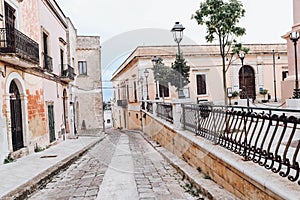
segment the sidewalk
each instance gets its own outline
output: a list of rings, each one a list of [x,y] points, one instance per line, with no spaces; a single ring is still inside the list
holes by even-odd
[[[42,183],[47,181],[50,177],[57,173],[88,150],[90,148],[102,140],[106,136],[102,133],[100,137],[80,137],[77,139],[69,139],[58,144],[50,148],[38,153],[34,153],[19,159],[12,163],[6,164],[0,166],[0,199],[22,199],[22,196],[25,196],[37,187]]]

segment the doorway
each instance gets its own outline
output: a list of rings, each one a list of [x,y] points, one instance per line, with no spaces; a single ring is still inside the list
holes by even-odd
[[[22,106],[21,102],[20,93],[16,83],[14,82],[16,81],[12,81],[9,88],[10,98],[11,122],[12,142],[13,147],[13,151],[16,151],[24,147],[23,134],[22,115]]]
[[[239,86],[241,90],[245,85],[245,89],[247,96],[253,100],[257,99],[256,98],[255,81],[255,76],[253,68],[251,66],[245,65],[239,71]]]
[[[49,133],[50,142],[51,144],[54,140],[55,142],[55,129],[54,125],[55,123],[54,118],[53,105],[48,105],[48,117]]]

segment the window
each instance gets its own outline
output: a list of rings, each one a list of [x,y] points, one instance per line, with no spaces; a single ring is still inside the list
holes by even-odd
[[[198,74],[200,75],[196,75],[197,92],[197,95],[203,95],[207,94],[206,87],[206,75],[204,74]]]
[[[85,61],[79,61],[78,63],[78,67],[79,75],[87,75],[87,62]]]
[[[283,71],[282,74],[282,81],[283,81],[287,78],[288,74],[288,71]]]
[[[134,85],[133,89],[134,91],[133,90],[134,96],[134,101],[137,102],[137,88],[136,81],[134,81],[133,85]]]
[[[163,85],[159,84],[159,96],[162,97],[169,97],[169,90],[168,86]]]
[[[65,75],[64,72],[64,52],[61,48],[60,51],[60,56],[61,70],[61,74],[64,75]]]

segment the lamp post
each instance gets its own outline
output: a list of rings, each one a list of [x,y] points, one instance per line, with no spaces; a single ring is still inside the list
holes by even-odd
[[[178,98],[185,98],[185,94],[184,96],[182,85],[183,87],[182,78],[182,65],[181,60],[180,47],[180,43],[183,37],[183,31],[185,28],[179,22],[175,22],[175,24],[171,31],[173,33],[174,41],[177,43],[178,47],[178,56],[179,74],[179,83],[178,94]]]
[[[241,98],[243,99],[247,99],[247,107],[249,107],[249,101],[248,96],[246,90],[245,77],[245,73],[244,62],[245,54],[242,52],[241,51],[238,55],[241,61],[242,65],[242,76],[243,80],[241,81],[243,81],[242,92]]]
[[[299,99],[300,98],[299,91],[298,73],[297,64],[297,42],[299,38],[299,33],[295,31],[296,32],[291,32],[290,34],[290,38],[294,44],[295,60],[295,86],[293,98],[295,99]]]
[[[275,62],[275,52],[273,48],[272,52],[273,56],[273,69],[274,83],[274,93],[275,97],[274,102],[277,102],[277,98],[276,83],[276,77]],[[279,59],[279,56],[278,57]]]
[[[243,82],[242,89],[242,93],[243,91],[242,95],[242,99],[246,98],[245,97],[245,81],[244,70],[244,66],[243,62],[245,57],[244,53],[239,53],[238,55],[241,61],[242,65],[242,76],[243,80],[241,81]]]
[[[146,80],[146,92],[147,96],[146,99],[149,100],[148,86],[148,80],[149,72],[146,68],[144,72],[144,73]]]
[[[155,72],[155,68],[156,70],[159,66],[158,67],[159,57],[158,59],[155,55],[152,60],[153,65],[154,69]],[[156,95],[155,100],[159,100],[158,91],[158,86],[157,82],[155,82],[156,90]]]

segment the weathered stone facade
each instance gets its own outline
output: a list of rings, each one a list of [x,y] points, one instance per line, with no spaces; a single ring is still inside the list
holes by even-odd
[[[15,158],[34,152],[35,148],[45,148],[67,139],[70,136],[74,136],[76,132],[76,115],[80,117],[80,112],[76,110],[76,100],[75,88],[81,89],[76,86],[75,75],[78,75],[77,60],[77,39],[79,45],[86,45],[88,50],[82,52],[78,55],[80,59],[85,58],[91,63],[91,66],[97,66],[95,70],[90,76],[98,76],[96,83],[92,81],[88,82],[88,87],[91,84],[101,88],[100,75],[100,42],[99,37],[86,37],[77,35],[77,31],[70,19],[66,17],[56,1],[52,0],[36,0],[28,1],[2,0],[0,4],[1,13],[4,17],[2,22],[0,22],[1,33],[1,38],[6,39],[0,45],[0,98],[0,164],[2,164],[4,158],[10,154]],[[101,91],[95,95],[86,95],[94,101],[96,108],[92,109],[96,114],[90,117],[97,121],[103,121],[102,108],[102,96]],[[84,97],[78,97],[81,101],[85,102]],[[84,38],[84,42],[80,42],[80,38]],[[11,38],[19,38],[15,41]],[[8,9],[10,14],[6,13]],[[83,83],[87,83],[84,79]],[[85,112],[84,108],[81,112]]]
[[[86,74],[82,74],[81,75],[79,71],[75,82],[76,88],[75,94],[77,98],[75,102],[79,113],[77,117],[78,122],[77,129],[78,132],[81,133],[86,130],[97,131],[102,131],[104,123],[103,114],[102,91],[101,75],[100,58],[101,51],[100,46],[100,37],[90,36],[78,36],[77,41],[77,46],[76,53],[78,62],[86,62],[87,66],[87,70]]]

